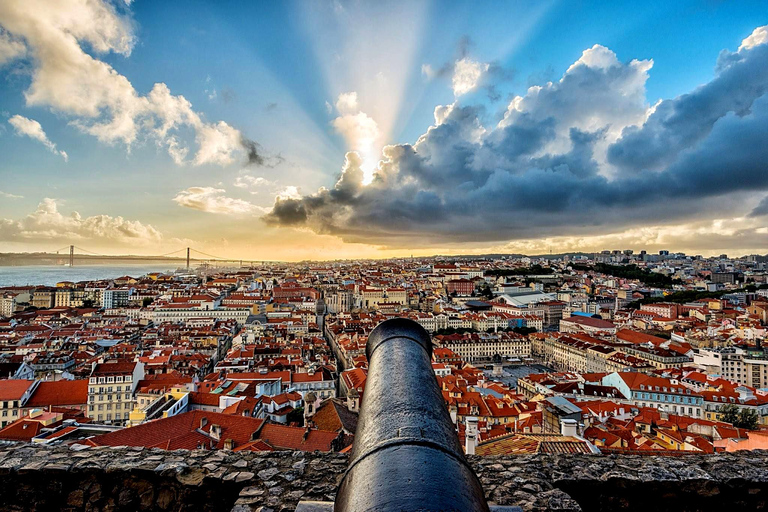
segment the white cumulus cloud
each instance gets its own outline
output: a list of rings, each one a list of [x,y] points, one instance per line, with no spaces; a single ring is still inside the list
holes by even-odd
[[[8,219],[0,219],[0,240],[5,241],[38,240],[91,240],[144,245],[159,242],[163,235],[153,226],[136,221],[126,219],[120,216],[98,215],[83,217],[77,212],[72,212],[68,215],[60,214],[56,199],[44,198],[34,212],[18,220]]]
[[[41,125],[38,121],[26,118],[20,115],[14,115],[8,121],[13,127],[18,135],[27,136],[42,143],[53,153],[62,157],[65,161],[68,161],[68,154],[64,151],[58,150],[55,144],[49,140]]]
[[[476,62],[466,57],[459,60],[455,63],[452,81],[453,92],[456,97],[463,95],[477,88],[480,84],[484,74],[489,70],[489,63]],[[430,73],[426,73],[428,77]]]
[[[757,27],[748,37],[744,39],[738,49],[739,51],[752,48],[756,46],[768,43],[768,25],[765,26]]]
[[[31,84],[25,92],[27,106],[42,106],[72,117],[73,125],[107,143],[121,143],[130,148],[135,143],[149,140],[166,149],[176,164],[184,163],[189,150],[178,133],[179,128],[188,127],[194,131],[197,148],[191,163],[197,165],[209,164],[228,165],[239,155],[247,154],[247,141],[238,130],[224,122],[208,123],[182,95],[173,95],[164,83],[156,83],[148,95],[140,95],[128,79],[99,57],[111,53],[128,57],[135,43],[134,24],[129,17],[118,13],[112,3],[105,0],[60,0],[53,2],[45,0],[7,0],[0,3],[0,24],[4,31],[0,36],[0,61],[19,55],[25,48],[19,46],[18,40],[26,41],[26,52],[31,58]]]
[[[366,177],[366,182],[370,181],[373,177],[374,170],[379,157],[382,144],[382,134],[377,122],[372,117],[360,110],[356,92],[341,93],[336,102],[336,108],[340,115],[333,120],[331,124],[335,129],[345,140],[349,149],[358,153],[362,158],[363,162],[362,167]]]
[[[265,209],[257,206],[247,201],[226,196],[226,190],[212,187],[191,187],[181,191],[172,199],[179,205],[188,208],[210,213],[232,215],[238,215],[251,214],[265,211]]]

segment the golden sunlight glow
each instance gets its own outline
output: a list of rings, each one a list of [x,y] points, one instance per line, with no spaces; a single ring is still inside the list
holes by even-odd
[[[386,15],[380,13],[376,3],[334,3],[331,10],[326,3],[310,2],[302,4],[302,15],[325,78],[327,92],[340,117],[347,118],[343,128],[339,126],[338,118],[332,122],[338,133],[342,134],[347,142],[347,149],[357,151],[363,159],[364,183],[371,183],[384,144],[391,142],[413,106],[414,98],[406,100],[406,91],[413,75],[420,73],[417,58],[421,36],[424,32],[425,22],[430,6],[430,2],[404,3]],[[357,133],[348,133],[344,128],[354,128]]]

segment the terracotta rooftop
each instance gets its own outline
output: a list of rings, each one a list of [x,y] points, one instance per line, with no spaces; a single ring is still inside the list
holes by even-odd
[[[77,380],[64,380],[52,382],[41,382],[25,405],[25,407],[30,407],[45,408],[51,406],[62,406],[83,405],[87,404],[88,390],[88,379],[79,379]]]
[[[519,454],[544,453],[565,453],[569,454],[580,453],[590,454],[594,452],[592,446],[586,441],[575,437],[552,434],[517,434],[513,433],[481,442],[476,448],[476,454],[481,456]]]
[[[129,428],[94,437],[88,440],[93,446],[131,446],[156,447],[169,450],[182,449],[196,449],[200,447],[222,449],[226,440],[232,439],[234,447],[241,446],[253,440],[262,426],[263,420],[242,416],[229,415],[205,411],[193,411],[166,418],[160,419]],[[212,425],[220,425],[221,433],[217,441],[211,434]]]
[[[29,388],[32,385],[33,381],[27,380],[2,380],[0,383],[0,401],[11,401],[20,400],[24,394]]]

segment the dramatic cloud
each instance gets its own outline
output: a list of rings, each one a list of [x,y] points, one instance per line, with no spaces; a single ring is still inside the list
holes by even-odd
[[[355,151],[362,156],[362,166],[366,176],[366,183],[373,179],[373,173],[379,154],[382,135],[376,122],[364,112],[360,111],[356,92],[340,93],[335,106],[340,115],[333,120],[332,124],[338,133],[344,137],[349,149]]]
[[[210,187],[191,187],[187,189],[179,192],[173,199],[178,205],[188,208],[210,213],[232,215],[245,215],[263,211],[265,210],[247,201],[226,196],[226,190]]]
[[[401,247],[562,237],[596,236],[676,222],[682,224],[712,217],[713,206],[742,220],[748,212],[734,210],[757,191],[768,191],[768,88],[768,44],[762,43],[759,29],[735,52],[722,52],[714,80],[683,96],[652,105],[646,101],[645,87],[653,62],[647,59],[621,63],[613,52],[598,44],[586,50],[558,81],[534,87],[511,101],[503,118],[496,126],[484,127],[480,108],[455,104],[435,108],[435,123],[415,143],[386,146],[371,183],[364,182],[361,156],[350,151],[336,185],[299,198],[279,197],[265,219],[271,225],[308,227],[318,233],[336,235],[346,241]],[[766,229],[755,224],[750,232],[757,235]]]
[[[17,134],[20,135],[27,136],[40,142],[48,148],[53,153],[62,157],[65,161],[68,161],[68,156],[66,152],[58,150],[55,144],[49,140],[42,127],[39,122],[19,115],[14,115],[8,121],[14,128]]]
[[[127,78],[97,56],[111,53],[128,57],[135,43],[133,24],[129,17],[119,14],[112,4],[104,0],[63,0],[52,2],[41,0],[9,0],[0,2],[0,25],[4,30],[0,35],[0,63],[27,53],[32,61],[32,81],[24,96],[28,106],[43,106],[71,117],[73,125],[107,143],[122,143],[129,147],[138,142],[149,140],[166,149],[176,163],[183,164],[189,151],[179,133],[181,128],[190,128],[194,131],[197,148],[192,164],[230,165],[240,155],[246,155],[249,162],[258,163],[253,145],[236,129],[224,122],[208,123],[183,96],[173,95],[165,84],[158,82],[146,96],[139,95]]]
[[[737,52],[722,51],[718,59],[717,68],[718,74],[713,80],[688,93],[671,100],[666,100],[657,105],[645,124],[626,128],[620,141],[611,147],[608,153],[609,162],[627,172],[636,173],[645,170],[659,170],[674,163],[682,153],[698,146],[712,131],[718,122],[730,115],[742,118],[749,116],[754,102],[765,95],[768,88],[768,46],[754,35],[766,30],[763,26],[744,41]]]
[[[162,238],[161,233],[152,226],[118,217],[99,215],[83,217],[75,211],[66,217],[59,212],[56,200],[47,197],[38,206],[35,212],[19,220],[0,219],[0,241],[60,240],[73,241],[83,239],[118,243],[143,244],[158,243]]]

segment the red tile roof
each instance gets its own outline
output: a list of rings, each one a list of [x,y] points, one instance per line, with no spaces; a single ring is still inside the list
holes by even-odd
[[[29,389],[33,382],[29,380],[2,380],[0,383],[0,401],[11,401],[20,400],[26,391]]]
[[[91,374],[97,376],[117,375],[132,374],[136,364],[135,362],[128,362],[122,363],[104,363],[98,364]]]
[[[52,382],[41,382],[25,405],[25,407],[30,407],[45,408],[49,406],[62,406],[83,405],[87,404],[88,386],[88,379],[80,379],[78,380],[64,380]]]
[[[4,440],[29,442],[34,437],[38,435],[44,426],[40,421],[30,420],[22,417],[21,419],[17,420],[0,430],[0,439]]]
[[[231,439],[236,447],[241,446],[253,440],[263,424],[263,420],[242,416],[229,415],[204,411],[194,411],[166,418],[160,419],[129,428],[94,437],[88,440],[93,446],[132,446],[155,447],[169,450],[182,449],[195,449],[201,447],[223,449],[225,440]],[[220,425],[221,434],[218,440],[212,438],[210,433],[212,425]]]
[[[331,432],[320,430],[308,430],[304,428],[273,424],[268,424],[264,426],[259,437],[268,444],[278,449],[309,451],[319,451],[326,452],[333,451],[332,443],[339,435],[335,432]]]

